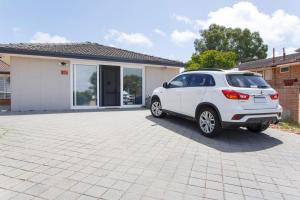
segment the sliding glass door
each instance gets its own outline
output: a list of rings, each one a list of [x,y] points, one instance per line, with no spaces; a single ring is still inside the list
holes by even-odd
[[[141,68],[128,68],[124,67],[123,70],[123,105],[142,105],[143,101],[143,69]]]
[[[144,69],[141,67],[125,67],[105,65],[94,65],[74,64],[72,70],[73,78],[72,76],[73,98],[73,108],[87,108],[108,107],[125,106],[123,107],[139,106],[143,105],[144,101]]]
[[[82,106],[93,107],[97,106],[97,95],[98,97],[97,88],[97,72],[98,74],[97,66],[91,65],[74,65],[73,88],[73,106]]]

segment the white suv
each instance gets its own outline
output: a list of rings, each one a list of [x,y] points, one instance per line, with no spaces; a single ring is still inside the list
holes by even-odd
[[[266,83],[260,74],[244,71],[228,71],[216,69],[212,69],[204,70],[184,72],[178,75],[170,81],[164,83],[162,87],[155,89],[152,95],[150,109],[153,116],[158,118],[166,116],[166,114],[175,114],[186,118],[190,118],[196,121],[199,125],[201,133],[206,136],[213,136],[218,134],[221,128],[246,127],[253,132],[260,132],[266,130],[270,124],[278,122],[281,118],[282,108],[279,104],[278,93]]]

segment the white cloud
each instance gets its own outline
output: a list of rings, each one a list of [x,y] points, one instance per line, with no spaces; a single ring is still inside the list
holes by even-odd
[[[210,24],[214,23],[228,27],[233,27],[248,28],[252,31],[258,31],[264,40],[269,46],[270,50],[273,47],[280,49],[285,46],[287,50],[289,50],[296,45],[300,45],[300,21],[299,17],[287,13],[283,10],[277,10],[270,14],[265,13],[261,11],[253,4],[249,2],[239,2],[230,7],[221,8],[215,11],[208,14],[208,18],[204,20],[197,20],[196,22],[199,28],[207,28]]]
[[[178,43],[182,43],[190,41],[196,39],[198,36],[198,34],[194,32],[188,30],[184,31],[182,31],[174,30],[171,34],[171,38],[173,42]]]
[[[163,31],[157,28],[153,30],[155,31],[154,32],[159,35],[162,36],[166,36],[166,33]]]
[[[22,29],[18,27],[13,27],[12,30],[14,34],[17,34],[22,32]]]
[[[185,24],[190,24],[194,23],[193,20],[192,21],[189,17],[180,15],[174,15],[176,14],[173,15],[176,20],[180,22],[187,23]]]
[[[32,43],[66,43],[71,42],[64,37],[56,35],[50,35],[49,33],[37,32],[36,32],[30,41]]]
[[[109,33],[103,38],[108,41],[112,40],[113,41],[120,44],[133,45],[139,45],[149,47],[149,48],[153,46],[153,44],[151,40],[143,34],[141,33],[128,33],[122,32],[115,30],[109,30]]]

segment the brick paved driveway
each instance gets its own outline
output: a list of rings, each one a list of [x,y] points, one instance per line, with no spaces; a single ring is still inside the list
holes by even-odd
[[[260,134],[255,134],[242,130],[224,132],[221,137],[213,139],[205,138],[198,133],[196,125],[188,121],[180,120],[174,117],[165,119],[154,119],[149,115],[149,111],[143,110],[119,111],[18,115],[0,116],[0,124],[2,135],[0,139],[0,199],[89,199],[106,199],[110,200],[121,199],[133,200],[140,199],[145,200],[164,199],[171,200],[188,199],[192,200],[201,199],[296,199],[300,200],[300,136],[277,131],[272,129]]]

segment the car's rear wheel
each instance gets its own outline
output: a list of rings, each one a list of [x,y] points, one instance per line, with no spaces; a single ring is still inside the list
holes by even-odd
[[[153,100],[152,100],[150,108],[151,112],[152,115],[157,118],[161,118],[165,116],[166,114],[167,113],[163,112],[160,100],[159,99],[155,99]]]
[[[247,129],[252,132],[256,132],[256,133],[264,131],[269,128],[269,124],[270,125],[267,121],[266,123],[256,124],[247,126]]]
[[[211,137],[218,135],[220,132],[221,127],[219,118],[215,110],[211,108],[207,107],[209,108],[205,108],[201,109],[198,115],[198,124],[201,132],[204,136]]]

